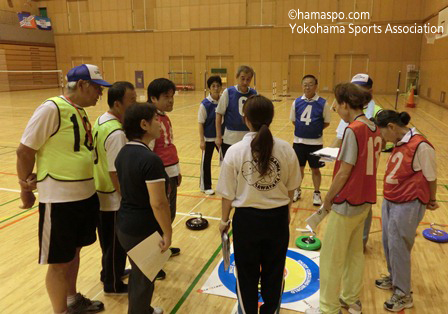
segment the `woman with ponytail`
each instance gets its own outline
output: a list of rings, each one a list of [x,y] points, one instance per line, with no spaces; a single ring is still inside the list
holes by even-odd
[[[273,136],[269,128],[274,116],[274,107],[271,101],[263,96],[258,95],[249,97],[243,107],[244,121],[250,131],[242,140],[229,148],[223,161],[217,187],[218,194],[222,196],[222,219],[219,227],[221,234],[227,232],[230,226],[230,215],[232,208],[236,208],[233,218],[234,251],[237,282],[237,294],[239,302],[238,313],[258,314],[258,284],[261,279],[261,295],[264,303],[260,309],[260,313],[270,314],[279,312],[283,287],[285,262],[289,239],[289,230],[290,208],[295,189],[299,187],[301,178],[298,160],[290,144]]]
[[[435,151],[431,143],[413,128],[406,127],[410,120],[409,114],[405,112],[398,113],[392,110],[383,110],[376,118],[376,122],[385,141],[392,142],[395,146],[387,162],[383,189],[384,199],[382,205],[382,221],[383,245],[389,274],[375,281],[375,285],[379,288],[393,291],[391,298],[384,303],[385,310],[396,312],[413,307],[413,301],[411,293],[411,250],[413,246],[417,228],[425,213],[425,209],[436,210],[439,206],[436,200],[437,178]]]

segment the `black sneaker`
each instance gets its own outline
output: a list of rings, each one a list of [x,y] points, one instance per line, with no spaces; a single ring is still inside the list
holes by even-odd
[[[131,268],[126,268],[128,269],[125,269],[122,276],[121,277],[122,280],[128,278],[131,272]]]
[[[128,286],[127,284],[123,284],[119,286],[118,289],[107,289],[105,286],[104,291],[104,295],[124,295],[128,294]]]
[[[67,313],[70,314],[74,314],[95,313],[100,312],[104,310],[104,305],[101,301],[95,300],[91,300],[85,297],[81,294],[77,293],[75,297],[75,302],[68,306],[68,310]]]
[[[181,250],[179,249],[181,248],[176,248],[172,247],[170,248],[171,254],[171,256],[175,256],[179,255]]]
[[[166,277],[166,273],[162,270],[160,270],[156,276],[155,279],[158,280],[164,280]]]

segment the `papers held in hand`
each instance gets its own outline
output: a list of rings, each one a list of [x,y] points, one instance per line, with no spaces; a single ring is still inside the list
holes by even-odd
[[[229,237],[227,232],[223,232],[225,233],[222,233],[222,250],[224,265],[224,270],[227,271],[228,271],[230,264],[230,244]]]
[[[339,148],[327,147],[325,147],[310,154],[321,157],[320,161],[328,162],[332,162],[336,160],[339,150]]]
[[[171,255],[171,250],[168,250],[162,253],[159,244],[162,238],[158,232],[154,232],[154,233],[142,241],[129,251],[127,253],[134,262],[150,281],[154,281],[157,274],[160,271]]]
[[[314,213],[304,221],[307,223],[307,229],[311,229],[314,233],[318,225],[325,217],[329,212],[329,210],[324,210],[323,205],[319,210]]]

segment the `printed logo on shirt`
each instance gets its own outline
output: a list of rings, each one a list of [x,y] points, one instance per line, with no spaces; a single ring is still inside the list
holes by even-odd
[[[271,156],[269,164],[269,168],[268,172],[265,176],[261,176],[260,172],[258,171],[256,162],[253,160],[244,162],[242,166],[242,174],[244,178],[249,185],[254,187],[260,191],[266,191],[274,189],[277,185],[280,180],[280,162],[275,157]]]

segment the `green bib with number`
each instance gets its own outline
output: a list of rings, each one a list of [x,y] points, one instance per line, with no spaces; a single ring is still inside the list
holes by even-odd
[[[95,123],[93,128],[94,140],[95,157],[94,164],[94,174],[96,190],[103,193],[111,193],[116,192],[109,174],[108,165],[107,153],[105,147],[105,143],[110,134],[117,130],[122,129],[122,124],[116,119],[112,119],[105,122],[99,125],[99,117]]]
[[[376,117],[379,112],[383,110],[380,106],[375,104],[374,109],[374,113],[373,117]]]
[[[93,179],[93,157],[91,151],[93,147],[89,140],[86,128],[90,128],[90,125],[87,114],[84,109],[80,108],[77,109],[62,97],[54,97],[47,100],[55,103],[58,109],[59,117],[59,128],[45,143],[38,151],[36,155],[37,173],[37,181],[42,181],[48,176],[56,180],[63,181],[81,181]]]

